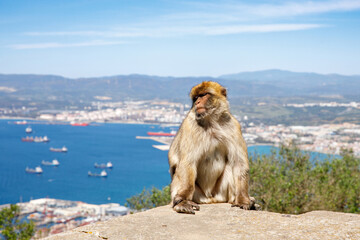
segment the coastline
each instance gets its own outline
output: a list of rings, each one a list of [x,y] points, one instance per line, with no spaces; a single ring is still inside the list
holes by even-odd
[[[176,124],[164,123],[157,122],[151,123],[146,122],[130,121],[121,121],[115,120],[113,121],[88,121],[89,124],[104,124],[108,123],[113,124],[130,124],[149,125],[165,125],[169,124],[172,126],[176,126]],[[52,121],[43,119],[24,117],[6,117],[2,116],[1,115],[0,120],[26,120],[33,121],[44,122],[48,124],[62,124],[64,125],[71,124],[71,121]],[[88,122],[86,121],[84,121],[84,122]]]
[[[171,127],[176,127],[180,126],[180,124],[170,123],[162,123],[158,122],[150,123],[146,122],[130,121],[124,121],[114,120],[112,121],[90,121],[89,123],[90,125],[103,124],[118,124],[141,125],[153,125]],[[27,121],[31,121],[33,122],[26,123],[23,125],[30,124],[42,124],[57,125],[55,124],[64,125],[71,125],[71,121],[52,121],[41,119],[35,118],[11,117],[7,117],[1,116],[0,120],[16,120],[18,121],[23,120]],[[313,153],[323,154],[330,155],[338,157],[339,155],[335,153],[331,152],[324,152],[314,151],[302,148],[300,144],[298,147],[303,151]],[[276,144],[266,143],[250,143],[252,144],[247,144],[247,147],[264,146],[270,146],[276,148],[280,147]],[[156,139],[156,137],[154,137],[150,139],[163,144],[169,144],[169,141],[164,141],[161,139]],[[139,139],[142,138],[140,135]]]

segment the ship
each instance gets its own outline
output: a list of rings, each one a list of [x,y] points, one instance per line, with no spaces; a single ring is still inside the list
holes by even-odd
[[[61,152],[65,153],[69,150],[64,146],[61,148],[54,148],[50,147],[50,151],[55,152]]]
[[[51,140],[46,136],[42,137],[36,137],[34,138],[34,142],[48,142]]]
[[[28,137],[24,137],[20,139],[24,142],[49,142],[50,140],[47,136],[41,137],[37,137],[39,136],[34,137],[30,136],[32,137],[26,136]]]
[[[59,166],[60,164],[58,160],[56,159],[52,160],[51,162],[47,161],[44,161],[43,159],[42,163],[41,161],[42,165],[49,166]]]
[[[107,162],[105,165],[105,163],[99,164],[95,163],[94,166],[96,168],[102,168],[100,169],[109,168],[109,169],[113,168],[113,166],[111,162]]]
[[[171,131],[170,133],[160,132],[148,132],[146,133],[150,136],[160,136],[171,137],[176,135],[176,131]]]
[[[26,167],[25,171],[28,173],[32,173],[39,174],[43,173],[43,171],[41,167],[39,166],[38,166],[34,169],[27,167]]]
[[[100,174],[96,173],[93,173],[89,171],[88,174],[88,176],[97,177],[107,177],[107,173],[104,169]]]
[[[90,123],[82,122],[71,122],[70,125],[73,126],[88,126],[89,124]]]
[[[25,132],[29,134],[32,133],[32,129],[29,125],[25,130]]]
[[[34,142],[34,138],[32,137],[26,136],[28,137],[25,137],[21,138],[21,141],[26,142]]]
[[[21,125],[26,125],[27,123],[27,121],[25,120],[21,121],[15,121],[14,124]]]
[[[42,142],[49,142],[51,140],[46,136],[44,136],[42,140]]]

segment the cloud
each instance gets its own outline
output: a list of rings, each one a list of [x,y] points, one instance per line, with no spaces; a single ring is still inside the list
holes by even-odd
[[[59,37],[67,36],[71,36],[92,37],[140,37],[145,35],[145,34],[138,32],[137,29],[127,29],[124,31],[67,31],[47,32],[26,32],[25,35],[32,36],[61,36]]]
[[[328,25],[313,23],[305,24],[300,22],[309,22],[308,18],[305,19],[300,16],[311,14],[320,14],[332,12],[351,11],[355,11],[360,9],[360,0],[347,0],[341,1],[337,0],[323,1],[277,1],[273,4],[258,4],[252,3],[246,4],[225,0],[226,1],[202,2],[182,2],[179,4],[190,5],[186,8],[191,10],[183,10],[159,16],[157,15],[146,21],[138,23],[134,22],[128,22],[127,24],[98,31],[87,30],[81,31],[72,31],[26,32],[25,35],[33,37],[48,37],[57,38],[54,42],[31,44],[20,44],[10,45],[15,49],[26,49],[57,48],[112,45],[125,44],[118,39],[177,37],[180,36],[211,36],[228,35],[248,33],[263,33],[293,31],[300,31],[325,27]],[[64,37],[74,37],[87,39],[85,42],[75,43],[60,43]],[[291,17],[291,23],[286,22],[287,17]],[[88,39],[102,39],[102,40],[87,41]],[[263,24],[266,23],[272,22],[272,24]]]
[[[295,2],[285,3],[277,5],[266,4],[254,6],[247,6],[247,11],[252,14],[267,17],[274,17],[295,16],[311,14],[319,14],[333,12],[338,12],[360,10],[360,0],[346,0],[344,1],[317,1]],[[239,6],[240,9],[245,7]]]
[[[94,41],[75,43],[55,43],[57,42],[51,43],[45,43],[25,44],[15,44],[10,46],[11,48],[16,49],[39,49],[58,48],[78,47],[96,46],[115,45],[125,44],[127,42],[121,41],[107,41],[97,40],[99,41]]]
[[[254,25],[242,26],[244,25],[233,26],[217,27],[208,29],[208,30],[204,32],[208,35],[223,35],[228,34],[249,33],[261,33],[272,32],[293,31],[304,30],[322,27],[324,25],[314,24],[269,24],[267,25]]]
[[[225,25],[218,25],[196,26],[179,26],[156,28],[137,28],[130,31],[125,30],[121,31],[107,31],[103,32],[99,31],[88,31],[66,32],[37,32],[27,33],[27,35],[38,36],[62,36],[99,37],[116,38],[139,37],[170,37],[175,36],[198,35],[223,35],[245,33],[262,33],[269,32],[292,31],[304,30],[322,27],[325,25],[315,24],[260,24],[254,25],[230,24]],[[72,44],[63,44],[53,43],[41,44],[38,48],[61,47],[80,46],[103,45],[109,45],[120,44],[124,42],[117,42],[95,41],[96,42],[91,42]],[[18,48],[24,48],[29,45],[14,45]],[[33,48],[38,46],[33,44]]]

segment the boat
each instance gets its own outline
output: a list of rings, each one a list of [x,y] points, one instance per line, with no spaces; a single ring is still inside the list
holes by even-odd
[[[55,152],[61,152],[65,153],[69,150],[64,146],[61,148],[54,148],[50,147],[50,151]]]
[[[26,125],[27,123],[27,121],[25,120],[21,121],[15,121],[14,124],[21,125]]]
[[[41,167],[39,166],[38,166],[34,169],[27,167],[26,167],[25,171],[28,173],[32,173],[39,174],[43,173],[43,171]]]
[[[88,176],[99,177],[107,177],[107,172],[104,170],[102,170],[100,174],[96,173],[93,173],[89,171],[88,174]]]
[[[88,126],[89,124],[90,123],[82,122],[71,122],[70,125],[73,126]]]
[[[113,166],[111,162],[107,162],[105,165],[105,163],[99,164],[95,163],[94,166],[96,168],[100,168],[104,169],[105,168],[109,168],[109,169],[113,168]]]
[[[25,130],[25,132],[29,134],[32,133],[32,129],[29,125]]]
[[[28,137],[24,137],[20,139],[24,142],[34,142],[34,138],[32,137],[26,136]]]
[[[42,137],[36,137],[34,138],[34,142],[48,142],[51,140],[46,136]]]
[[[42,165],[49,166],[59,166],[60,164],[58,160],[56,159],[52,160],[51,162],[47,161],[44,161],[43,159],[42,163],[41,161]]]
[[[160,132],[148,132],[146,133],[150,136],[162,136],[171,137],[176,135],[176,131],[171,131],[170,133]]]
[[[43,142],[49,142],[51,140],[46,136],[43,137]]]
[[[41,137],[36,136],[34,137],[30,136],[32,137],[26,136],[28,137],[24,137],[20,139],[24,142],[38,142],[36,143],[43,142],[48,142],[51,140],[46,136],[43,137],[39,136]]]

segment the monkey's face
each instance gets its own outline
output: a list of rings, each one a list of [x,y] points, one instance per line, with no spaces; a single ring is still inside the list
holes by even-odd
[[[214,82],[202,82],[202,83],[192,88],[190,95],[193,101],[193,108],[195,113],[198,120],[206,118],[207,116],[211,116],[217,113],[220,113],[226,110],[227,103],[226,98],[226,89],[219,84]],[[224,106],[221,105],[226,105]]]
[[[212,94],[205,92],[194,97],[194,106],[196,114],[196,115],[201,116],[205,115],[205,114],[209,109],[209,100]]]

